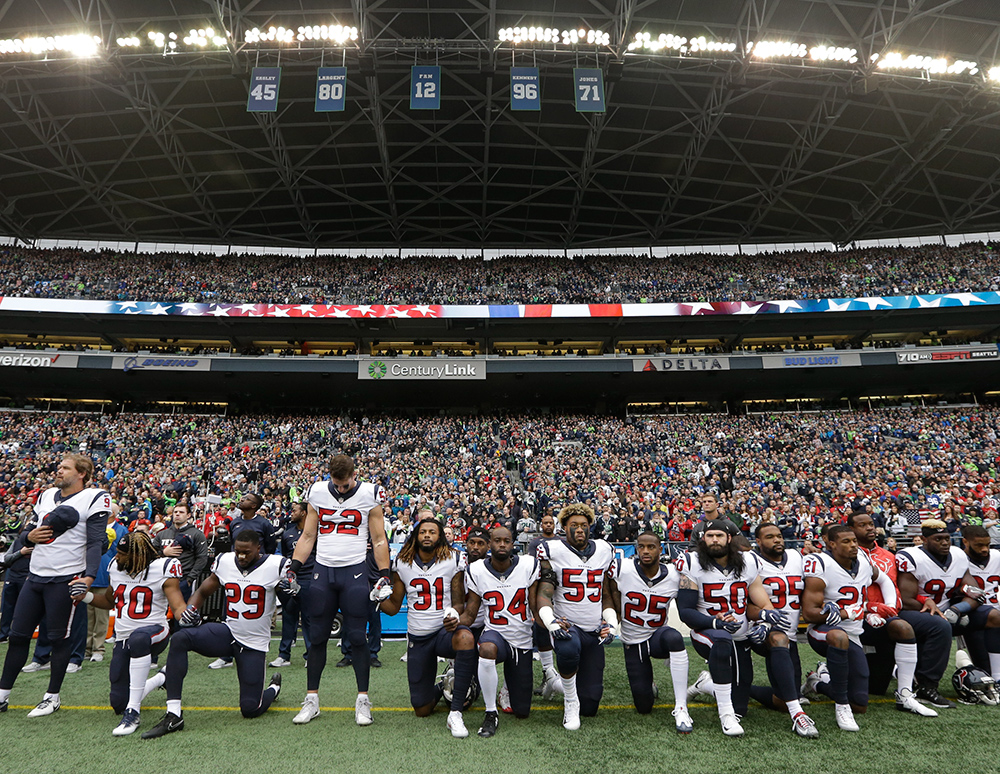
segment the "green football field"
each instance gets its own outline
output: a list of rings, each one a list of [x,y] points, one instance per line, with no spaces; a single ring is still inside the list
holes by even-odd
[[[620,644],[608,648],[604,700],[597,718],[584,718],[581,731],[568,733],[561,726],[561,702],[537,699],[530,718],[520,721],[502,714],[499,733],[491,740],[474,736],[482,717],[481,701],[465,715],[470,738],[454,740],[445,728],[445,711],[418,720],[409,708],[402,641],[387,641],[381,655],[384,667],[371,672],[375,724],[362,729],[353,722],[353,670],[332,667],[341,654],[333,649],[320,692],[322,715],[304,727],[291,724],[306,689],[300,650],[293,651],[294,666],[282,669],[283,688],[277,704],[261,718],[246,721],[239,714],[235,669],[209,670],[208,659],[193,655],[185,687],[185,730],[157,740],[110,736],[118,718],[106,707],[108,662],[85,664],[82,672],[67,675],[62,692],[62,710],[47,718],[28,719],[25,714],[44,694],[48,672],[20,675],[7,713],[0,715],[0,773],[5,774],[64,772],[164,772],[356,772],[362,774],[388,772],[516,772],[573,774],[677,771],[687,773],[747,772],[936,774],[941,771],[1000,772],[1000,708],[960,706],[931,719],[898,712],[893,701],[876,696],[867,715],[859,717],[860,733],[843,733],[835,726],[832,704],[815,702],[806,708],[818,723],[820,740],[802,740],[791,734],[788,716],[751,705],[743,739],[723,737],[714,704],[693,703],[694,734],[676,735],[669,707],[669,669],[659,665],[660,703],[650,716],[639,716],[631,706]],[[164,710],[165,694],[157,690],[142,709],[142,730],[153,726]],[[692,680],[704,664],[691,650]],[[808,646],[803,651],[804,666],[814,662]],[[952,696],[949,672],[942,691]],[[758,682],[765,680],[763,665],[758,661]]]

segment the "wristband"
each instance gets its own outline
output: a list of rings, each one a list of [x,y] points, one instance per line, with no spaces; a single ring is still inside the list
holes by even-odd
[[[551,631],[551,627],[555,620],[554,609],[550,606],[541,606],[538,611],[538,615],[546,629]]]
[[[90,604],[93,600],[95,595],[90,590],[83,596],[81,601],[85,604]]]
[[[459,619],[459,614],[456,609],[452,607],[447,607],[444,611],[442,618],[444,620],[451,618]]]
[[[917,602],[921,604],[922,607],[927,602],[928,598],[926,595],[925,595],[917,594],[915,598]]]
[[[297,575],[302,566],[302,562],[293,558],[289,563],[289,569]]]
[[[379,568],[378,572],[380,577],[389,580],[390,578],[390,568]]]
[[[613,631],[617,630],[620,624],[618,619],[617,612],[612,608],[605,608],[603,611],[603,616],[604,620]]]

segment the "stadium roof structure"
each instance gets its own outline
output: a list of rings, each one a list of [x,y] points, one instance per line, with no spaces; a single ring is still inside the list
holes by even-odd
[[[333,4],[311,0],[86,0],[0,0],[0,51],[0,232],[28,241],[55,238],[285,246],[335,250],[363,248],[600,250],[654,245],[853,240],[1000,230],[1000,70],[1000,6],[995,0],[577,0],[543,3],[478,0],[355,0]],[[344,111],[315,112],[318,66],[347,66]],[[252,69],[282,67],[276,112],[247,112]],[[440,108],[410,110],[411,70],[413,65],[440,66]],[[540,111],[512,111],[510,66],[539,68]],[[606,112],[576,111],[574,68],[602,70]],[[57,37],[81,34],[98,38],[86,59],[59,49]],[[636,34],[649,33],[653,45],[636,45]],[[347,41],[328,40],[337,24]]]

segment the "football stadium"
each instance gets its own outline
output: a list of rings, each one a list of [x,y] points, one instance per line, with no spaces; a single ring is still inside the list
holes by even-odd
[[[236,0],[7,1],[0,5],[0,773],[48,771],[434,771],[923,772],[1000,770],[1000,440],[1000,8],[994,0],[634,0],[550,3]]]

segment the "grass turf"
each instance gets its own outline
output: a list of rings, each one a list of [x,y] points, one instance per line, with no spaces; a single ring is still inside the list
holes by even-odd
[[[381,653],[384,668],[372,670],[373,727],[359,728],[353,718],[354,670],[333,667],[340,654],[333,646],[320,693],[322,715],[304,727],[290,723],[306,689],[300,649],[293,652],[293,666],[281,669],[283,686],[278,702],[263,717],[248,721],[239,716],[235,668],[210,671],[207,658],[192,655],[184,692],[186,730],[157,740],[140,740],[139,733],[153,725],[164,711],[165,693],[154,692],[143,707],[141,731],[124,739],[110,736],[118,718],[106,707],[108,662],[86,663],[80,673],[67,675],[61,694],[63,708],[51,718],[28,719],[26,710],[43,696],[48,680],[48,671],[19,675],[8,712],[0,716],[0,772],[7,774],[66,771],[203,773],[328,771],[372,774],[444,771],[498,773],[652,772],[664,770],[696,774],[721,772],[839,774],[843,772],[935,774],[944,768],[990,772],[1000,771],[1000,743],[990,731],[1000,719],[1000,708],[968,707],[940,711],[940,718],[922,718],[897,711],[891,698],[875,697],[867,715],[859,716],[860,733],[844,733],[835,726],[832,703],[815,703],[806,708],[819,725],[820,740],[802,740],[791,734],[789,716],[751,704],[742,739],[723,737],[714,704],[693,702],[694,733],[681,737],[674,732],[669,671],[662,663],[656,667],[661,702],[649,716],[639,716],[632,707],[619,643],[608,648],[604,700],[597,718],[584,718],[582,729],[572,734],[562,729],[561,696],[551,703],[536,697],[531,718],[519,721],[501,713],[499,735],[486,741],[474,735],[482,718],[481,700],[465,716],[471,737],[457,741],[446,732],[444,710],[421,720],[410,712],[402,642],[387,641]],[[692,679],[705,665],[691,650]],[[763,664],[756,658],[757,683],[765,680]],[[801,651],[805,666],[814,660],[807,645]]]

